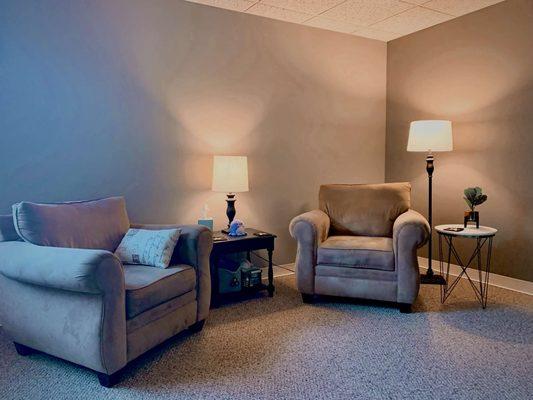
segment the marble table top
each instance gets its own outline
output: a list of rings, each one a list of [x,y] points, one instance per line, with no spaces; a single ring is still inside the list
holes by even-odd
[[[465,226],[462,224],[446,224],[436,226],[435,229],[438,233],[452,236],[463,237],[469,237],[473,238],[494,236],[497,232],[497,229],[490,227],[484,226],[480,226],[478,229],[474,226],[469,226],[461,231],[455,232],[446,230],[446,228],[462,228]]]

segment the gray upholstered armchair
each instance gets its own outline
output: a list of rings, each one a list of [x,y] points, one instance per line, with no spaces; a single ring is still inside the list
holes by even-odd
[[[410,193],[411,187],[409,183],[390,183],[386,184],[358,185],[333,184],[321,186],[319,194],[319,208],[296,217],[290,222],[290,233],[297,241],[296,270],[297,286],[305,302],[312,302],[315,294],[380,300],[399,303],[401,312],[409,312],[419,290],[419,273],[417,257],[417,249],[425,244],[430,234],[429,224],[423,216],[410,208]]]
[[[180,236],[168,268],[164,269],[142,265],[123,265],[113,252],[130,226],[123,198],[111,198],[89,202],[78,202],[55,205],[20,203],[14,207],[14,216],[0,216],[0,320],[6,333],[11,337],[19,354],[25,355],[38,350],[95,370],[102,386],[111,386],[116,382],[120,370],[130,361],[184,329],[194,332],[201,329],[209,311],[211,289],[210,282],[209,257],[212,246],[212,234],[207,228],[195,225],[135,226],[147,229],[180,228]]]

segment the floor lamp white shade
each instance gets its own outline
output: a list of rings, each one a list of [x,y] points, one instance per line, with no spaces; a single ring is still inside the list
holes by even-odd
[[[443,120],[419,120],[411,122],[410,126],[407,151],[414,152],[434,152],[453,151],[452,125],[451,121]]]

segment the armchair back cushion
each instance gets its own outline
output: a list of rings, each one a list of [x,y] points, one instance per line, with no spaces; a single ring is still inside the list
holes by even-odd
[[[333,184],[321,185],[319,193],[319,208],[330,217],[330,235],[346,235],[392,237],[393,227],[394,222],[399,215],[407,211],[410,207],[410,197],[411,185],[407,182],[401,183],[369,184]]]
[[[47,204],[40,203],[22,202],[13,205],[14,226],[19,236],[25,241],[37,245],[43,246],[106,250],[114,252],[129,228],[130,224],[126,210],[124,197],[111,197],[97,200]]]

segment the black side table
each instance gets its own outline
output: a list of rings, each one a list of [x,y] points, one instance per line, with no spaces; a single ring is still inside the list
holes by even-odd
[[[473,289],[483,309],[487,308],[488,288],[493,239],[497,232],[494,228],[483,226],[478,228],[468,227],[458,231],[453,231],[453,229],[463,228],[463,225],[450,224],[452,225],[440,225],[435,228],[439,235],[440,272],[445,275],[446,285],[441,286],[441,302],[444,303],[458,283],[463,275],[467,278]],[[476,247],[466,263],[461,258],[453,242],[453,238],[464,238],[476,240]],[[452,254],[461,268],[461,273],[450,283],[449,275]],[[468,274],[467,269],[474,260],[477,260],[477,264],[479,287],[476,285]],[[482,256],[482,250],[485,246],[487,249],[485,263],[485,267],[483,267]],[[443,241],[447,243],[448,249],[445,261],[444,257],[444,250]]]
[[[275,235],[268,233],[267,235],[257,236],[256,233],[265,232],[250,228],[246,228],[246,236],[233,237],[218,231],[213,232],[213,237],[222,237],[226,239],[222,241],[214,241],[210,260],[211,264],[212,284],[212,290],[211,303],[214,308],[219,305],[223,294],[219,294],[219,274],[218,267],[220,258],[225,255],[232,253],[247,252],[250,259],[250,252],[254,250],[266,249],[268,253],[268,286],[262,283],[255,288],[253,292],[267,290],[269,297],[273,297],[275,289],[273,282],[273,266],[272,257],[274,249]]]

